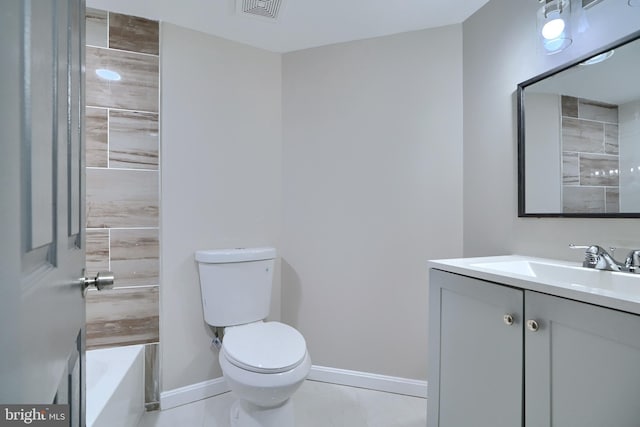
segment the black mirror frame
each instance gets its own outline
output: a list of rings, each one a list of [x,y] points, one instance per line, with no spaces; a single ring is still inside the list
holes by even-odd
[[[635,32],[616,41],[582,56],[575,60],[555,68],[523,82],[519,83],[517,87],[517,149],[518,177],[518,217],[525,217],[542,218],[546,217],[559,218],[640,218],[640,212],[634,213],[599,213],[595,214],[585,213],[527,213],[525,203],[525,133],[524,88],[570,68],[592,57],[597,55],[619,47],[640,38],[640,31]]]

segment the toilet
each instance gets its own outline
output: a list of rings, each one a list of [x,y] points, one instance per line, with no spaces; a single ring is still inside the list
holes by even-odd
[[[270,310],[272,283],[276,252],[273,247],[208,250],[197,251],[195,255],[199,270],[204,318],[206,323],[217,328],[225,328],[221,342],[214,340],[219,348],[219,362],[226,382],[237,398],[230,409],[231,427],[294,427],[293,405],[290,398],[307,377],[311,367],[311,362],[304,337],[293,327],[274,321],[264,321]]]

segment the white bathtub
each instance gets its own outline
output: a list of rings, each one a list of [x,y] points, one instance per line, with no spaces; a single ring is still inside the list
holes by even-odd
[[[144,345],[139,345],[86,351],[86,427],[136,427],[144,411]]]

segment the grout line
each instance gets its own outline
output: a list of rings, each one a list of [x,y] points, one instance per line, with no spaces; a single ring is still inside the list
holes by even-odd
[[[110,166],[110,121],[111,111],[108,107],[107,110],[107,168],[111,167]]]
[[[151,111],[135,109],[130,109],[115,107],[107,107],[103,106],[91,105],[87,104],[86,107],[89,108],[112,110],[119,112],[121,111],[124,112],[140,113],[147,114],[154,114],[159,116],[159,112],[157,111]]]
[[[158,169],[151,169],[133,168],[107,167],[103,167],[89,166],[85,169],[92,170],[117,170],[130,171],[151,172],[157,172],[160,170]]]
[[[88,231],[98,231],[105,230],[103,231],[112,230],[159,230],[159,227],[86,227],[87,232]]]
[[[106,11],[107,16],[106,19],[106,45],[108,49],[110,42],[110,12],[108,11]]]
[[[111,266],[111,229],[107,229],[108,231],[108,271],[112,271]]]
[[[96,49],[109,50],[107,51],[118,52],[128,53],[130,54],[146,56],[147,57],[158,58],[161,56],[158,54],[152,54],[143,52],[128,50],[109,47],[99,46],[94,45],[86,44],[87,47],[90,47]],[[109,40],[107,40],[107,43],[109,43]]]

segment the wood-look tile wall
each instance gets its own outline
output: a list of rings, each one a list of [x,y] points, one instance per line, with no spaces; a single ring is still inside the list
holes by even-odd
[[[563,212],[572,213],[619,213],[619,167],[618,106],[567,96],[561,96],[562,115],[561,122],[563,166]]]
[[[86,138],[87,274],[93,274],[104,269],[115,272],[116,282],[114,289],[100,292],[92,291],[87,295],[87,348],[158,342],[159,338],[158,328],[159,244],[159,25],[156,21],[92,9],[87,9],[86,88]],[[95,72],[101,69],[116,71],[120,80],[105,80]]]

